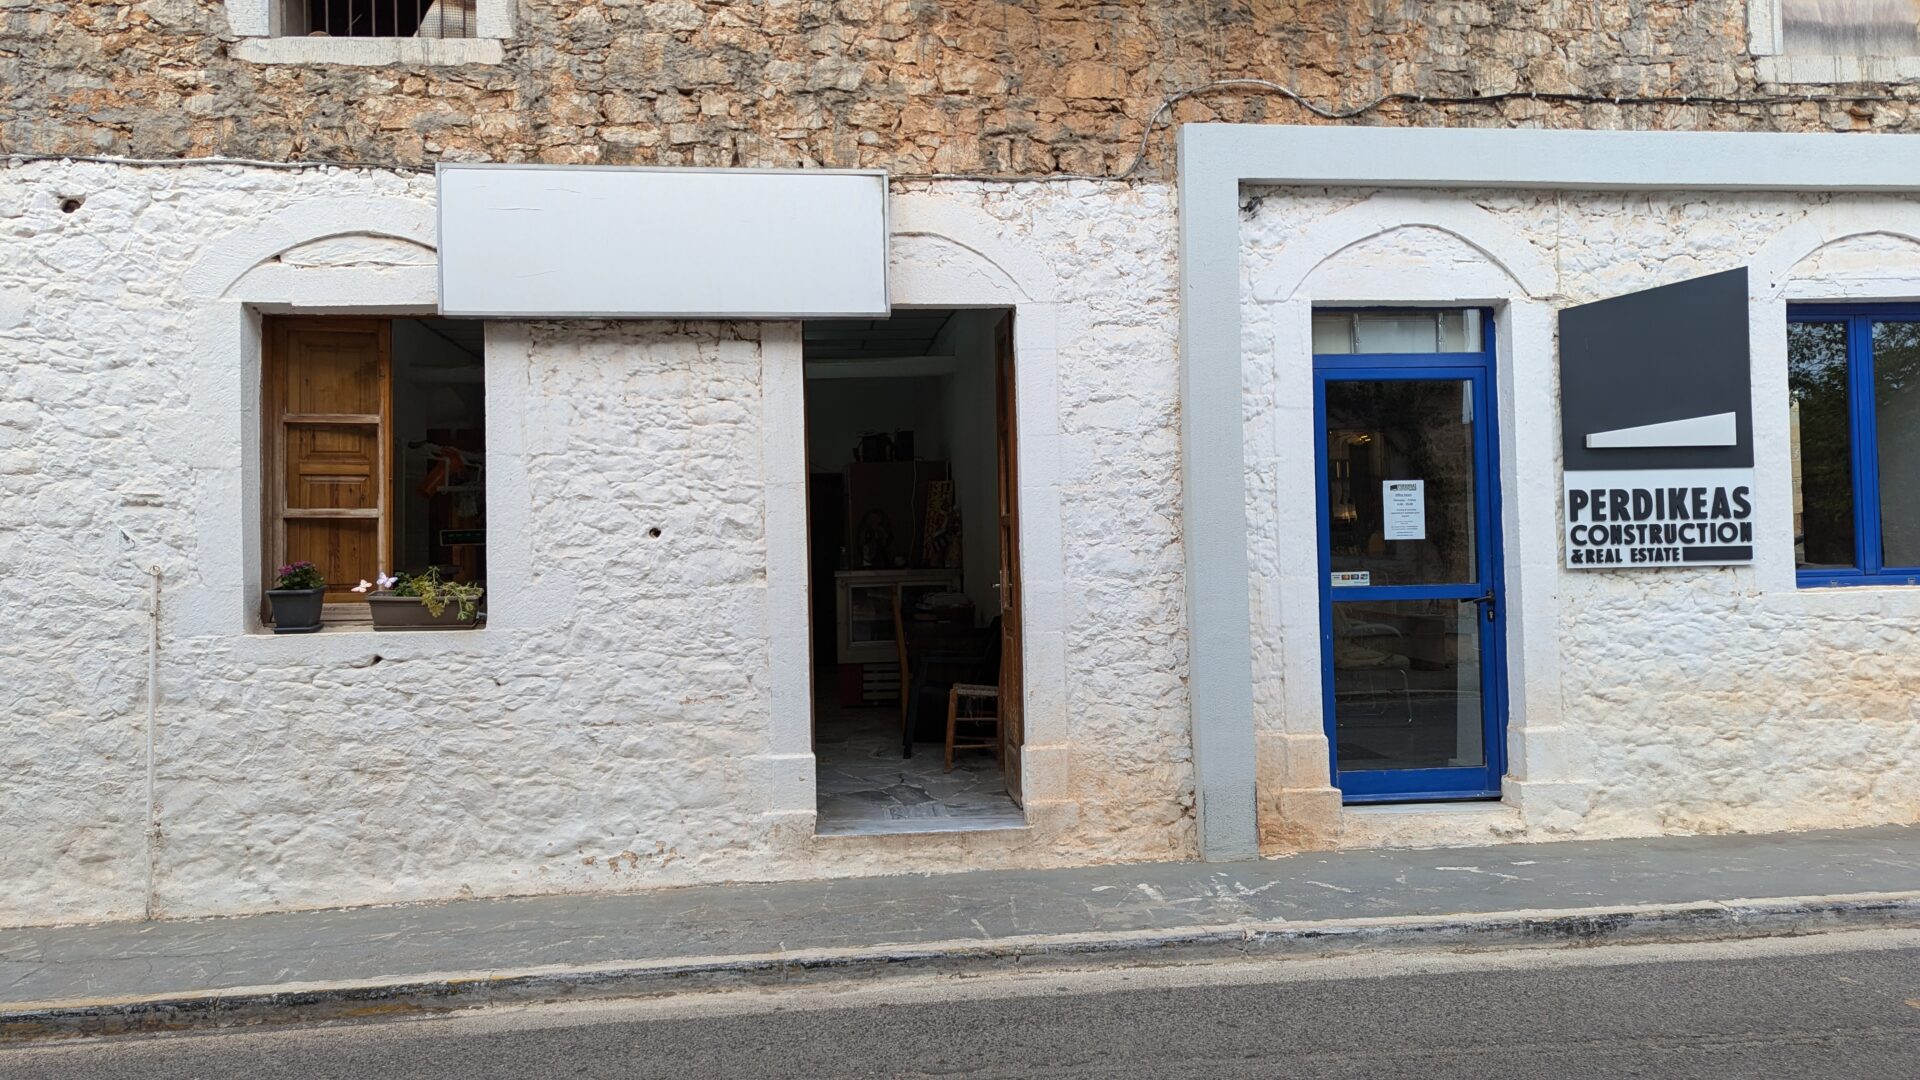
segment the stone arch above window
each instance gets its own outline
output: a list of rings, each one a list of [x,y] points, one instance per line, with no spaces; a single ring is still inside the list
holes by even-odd
[[[1749,260],[1751,290],[1757,299],[1885,300],[1920,296],[1920,209],[1902,201],[1873,199],[1814,207],[1800,220],[1771,237]]]
[[[1447,300],[1489,300],[1513,296],[1548,296],[1554,291],[1556,276],[1550,262],[1527,239],[1487,211],[1453,196],[1386,192],[1318,220],[1287,240],[1268,266],[1252,282],[1254,299],[1266,303],[1305,297],[1330,302],[1389,298],[1412,302]]]
[[[397,0],[323,0],[223,0],[231,33],[237,40],[231,54],[243,61],[265,64],[340,64],[357,66],[496,64],[504,58],[503,40],[512,37],[516,0]],[[333,29],[313,28],[316,19]]]
[[[347,279],[332,271],[360,268],[366,281],[375,282],[381,274],[419,269],[418,279],[429,283],[423,299],[411,298],[409,302],[431,305],[437,301],[437,260],[427,258],[437,240],[431,203],[411,199],[341,197],[308,199],[253,224],[238,227],[213,243],[181,280],[187,295],[205,301],[234,298],[257,302],[258,296],[234,296],[236,286],[259,271],[319,270],[334,286]],[[358,298],[344,294],[316,307],[351,306]]]

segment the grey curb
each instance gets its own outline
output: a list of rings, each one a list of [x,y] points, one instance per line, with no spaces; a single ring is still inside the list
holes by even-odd
[[[1106,961],[1152,964],[1238,957],[1301,958],[1367,951],[1465,951],[1721,940],[1875,929],[1920,929],[1920,893],[1879,893],[1842,896],[1713,901],[1680,904],[1304,922],[1270,922],[1127,932],[1032,936],[984,942],[967,940],[658,961],[621,961],[592,965],[417,975],[315,984],[236,988],[157,997],[0,1004],[0,1044],[64,1037],[167,1032],[223,1027],[420,1016],[490,1005],[664,995],[679,992],[754,985],[806,985],[885,972],[954,973]]]

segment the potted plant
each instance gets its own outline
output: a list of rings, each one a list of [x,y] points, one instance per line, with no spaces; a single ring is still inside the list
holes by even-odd
[[[313,562],[300,561],[278,567],[273,585],[266,592],[271,608],[275,634],[310,633],[320,630],[325,588],[324,576]]]
[[[484,592],[484,585],[448,581],[440,567],[433,567],[419,574],[376,575],[378,583],[363,581],[352,591],[365,592],[379,587],[367,597],[376,630],[468,629],[476,626],[479,617],[478,603]]]

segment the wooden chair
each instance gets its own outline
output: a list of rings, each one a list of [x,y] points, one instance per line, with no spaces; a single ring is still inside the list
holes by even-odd
[[[952,772],[955,750],[986,749],[994,754],[997,763],[1000,759],[999,691],[997,686],[965,683],[956,683],[950,688],[945,743],[945,772]],[[964,733],[958,729],[964,724],[972,729]]]
[[[1000,617],[996,616],[985,630],[977,635],[978,646],[970,652],[930,651],[910,652],[913,665],[907,711],[902,724],[902,758],[912,758],[914,739],[920,728],[923,710],[931,709],[935,738],[939,737],[941,718],[949,701],[951,687],[956,684],[997,685],[1002,634]],[[945,643],[950,650],[958,643]]]
[[[904,729],[909,717],[909,707],[912,683],[909,666],[909,656],[903,608],[903,589],[896,585],[892,593],[892,621],[899,673],[899,690],[898,695],[900,720]]]
[[[1333,630],[1333,673],[1336,708],[1344,716],[1357,720],[1387,717],[1397,697],[1406,724],[1414,723],[1405,636],[1399,628],[1384,622],[1354,620],[1345,604],[1334,604],[1332,614]]]

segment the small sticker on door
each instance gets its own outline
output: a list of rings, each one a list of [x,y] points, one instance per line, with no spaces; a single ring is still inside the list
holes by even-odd
[[[1335,588],[1346,587],[1366,586],[1370,585],[1370,571],[1365,571],[1331,572],[1331,586]]]
[[[1384,524],[1384,540],[1423,540],[1425,536],[1424,480],[1384,480],[1382,484]]]

